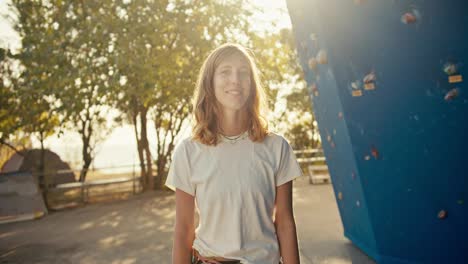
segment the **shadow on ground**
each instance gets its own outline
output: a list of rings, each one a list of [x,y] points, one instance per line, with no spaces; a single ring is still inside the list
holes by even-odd
[[[0,225],[0,263],[104,263],[117,264],[148,263],[171,264],[172,233],[175,214],[174,207],[174,196],[172,192],[156,191],[135,196],[125,201],[120,201],[89,205],[85,207],[52,213],[39,220]],[[298,179],[295,184],[294,192],[296,221],[301,253],[302,263],[327,264],[346,264],[350,263],[369,264],[376,263],[371,260],[343,236],[343,231],[331,185],[309,185],[305,179]]]

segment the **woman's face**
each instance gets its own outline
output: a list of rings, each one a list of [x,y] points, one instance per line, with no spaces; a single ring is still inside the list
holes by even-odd
[[[244,56],[237,52],[224,59],[215,70],[213,82],[215,95],[218,102],[225,112],[227,110],[237,111],[242,109],[245,105],[249,97],[251,88],[250,71],[249,65],[247,60]]]

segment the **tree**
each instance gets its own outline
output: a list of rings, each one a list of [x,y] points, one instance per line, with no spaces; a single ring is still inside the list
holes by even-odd
[[[59,124],[57,112],[54,106],[55,99],[52,95],[52,91],[56,88],[56,80],[59,76],[55,74],[54,68],[59,68],[61,59],[59,55],[60,50],[52,50],[58,33],[54,30],[54,26],[49,19],[53,14],[50,10],[50,6],[37,2],[14,0],[14,3],[18,11],[18,18],[19,22],[15,27],[22,38],[22,45],[20,53],[11,56],[20,63],[21,67],[18,77],[11,79],[15,81],[13,87],[16,99],[10,109],[20,116],[17,126],[27,133],[36,134],[41,144],[41,149],[44,149],[44,142],[45,138],[53,133]]]
[[[79,181],[85,181],[87,171],[93,159],[93,150],[103,132],[98,130],[105,125],[105,95],[109,86],[107,80],[108,67],[107,62],[107,49],[108,37],[99,25],[97,18],[100,11],[98,3],[86,4],[82,1],[49,1],[13,0],[18,12],[19,22],[16,27],[22,38],[22,50],[14,58],[20,61],[23,68],[17,87],[19,104],[28,108],[19,110],[25,125],[22,130],[37,134],[43,150],[45,138],[69,124],[77,129],[81,136],[83,144],[83,166]]]
[[[153,160],[155,160],[158,182],[156,187],[162,187],[166,176],[168,164],[174,147],[174,140],[190,112],[191,97],[199,68],[208,52],[222,42],[226,41],[235,28],[242,28],[246,26],[248,12],[241,8],[242,1],[227,1],[223,4],[216,1],[197,1],[192,3],[187,1],[133,1],[127,4],[117,4],[117,19],[108,21],[121,21],[114,25],[116,36],[114,57],[122,85],[115,95],[115,106],[125,113],[134,126],[144,185],[146,190],[154,187],[152,171],[153,167]],[[156,154],[153,158],[147,134],[149,117],[153,120],[156,132]]]
[[[315,125],[310,97],[303,76],[303,72],[299,63],[292,31],[286,28],[275,32],[251,32],[248,44],[252,46],[257,58],[259,69],[261,70],[264,84],[269,92],[269,107],[275,111],[282,113],[277,116],[271,115],[270,118],[274,130],[284,134],[288,139],[294,148],[316,148],[318,142],[315,138],[317,137],[318,131]],[[279,107],[282,111],[277,111]]]
[[[204,59],[213,48],[227,41],[239,42],[253,49],[268,92],[270,108],[278,107],[277,99],[286,102],[288,111],[310,112],[310,104],[297,104],[301,101],[292,96],[297,92],[300,100],[306,98],[305,88],[290,95],[278,93],[282,88],[301,87],[303,83],[291,31],[287,29],[276,32],[257,32],[250,27],[251,13],[244,0],[214,1],[158,0],[136,1],[123,1],[105,0],[97,2],[53,0],[49,1],[13,0],[19,11],[18,29],[23,37],[23,47],[19,55],[11,57],[21,62],[23,69],[10,88],[1,87],[4,94],[6,108],[0,110],[0,125],[3,135],[23,131],[37,134],[42,142],[52,132],[63,129],[66,124],[79,132],[83,143],[83,171],[80,176],[80,181],[85,181],[87,171],[94,157],[94,148],[109,130],[107,117],[109,109],[113,107],[122,113],[120,119],[133,125],[135,133],[144,189],[161,188],[164,183],[176,138],[188,120],[191,109],[191,99],[198,71]],[[284,115],[277,117],[270,117],[277,129],[290,120]],[[151,146],[147,131],[154,127],[156,133],[155,148]],[[311,119],[296,125],[309,126],[315,122]],[[154,167],[159,178],[155,185],[153,175]],[[293,128],[292,133],[297,134],[305,129]]]
[[[60,67],[60,61],[59,50],[52,50],[56,43],[58,33],[54,30],[55,26],[50,19],[54,14],[51,10],[49,3],[14,0],[13,2],[18,11],[18,23],[14,26],[22,38],[22,47],[18,54],[7,54],[17,64],[16,72],[11,71],[8,77],[9,85],[6,89],[15,97],[7,99],[6,110],[7,115],[4,132],[2,139],[19,132],[37,136],[41,144],[41,152],[39,164],[39,185],[43,190],[44,201],[48,206],[46,197],[48,181],[45,169],[45,155],[44,142],[45,138],[53,134],[60,124],[57,112],[54,103],[55,99],[52,95],[56,85],[55,81],[57,77],[53,69]]]
[[[14,61],[11,57],[13,57],[9,50],[0,49],[0,145],[10,148],[14,152],[20,153],[18,149],[16,149],[14,145],[9,143],[9,139],[22,127],[21,120],[21,116],[18,99],[17,92],[14,87],[16,80],[12,69]]]
[[[60,88],[53,93],[61,102],[61,111],[65,120],[69,122],[73,128],[77,129],[82,141],[82,169],[78,180],[84,183],[89,168],[94,158],[94,151],[97,145],[110,130],[106,118],[109,108],[107,101],[107,96],[112,88],[109,82],[112,74],[112,67],[109,63],[109,56],[108,47],[112,37],[99,15],[111,12],[108,5],[109,1],[92,2],[84,1],[72,1],[67,5],[62,7],[57,5],[57,12],[62,9],[63,15],[57,15],[55,23],[59,24],[59,30],[64,37],[61,43],[65,63],[60,71],[63,77],[60,83]]]
[[[292,110],[296,114],[297,118],[294,119],[288,118],[289,122],[289,129],[286,134],[296,148],[308,149],[309,148],[317,148],[321,147],[319,131],[313,110],[312,100],[311,95],[313,92],[310,87],[306,87],[305,81],[302,81],[299,87],[286,96],[287,108]]]

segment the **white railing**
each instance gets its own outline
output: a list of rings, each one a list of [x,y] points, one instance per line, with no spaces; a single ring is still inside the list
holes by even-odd
[[[306,172],[305,174],[309,179],[309,184],[315,184],[319,182],[326,183],[330,183],[331,179],[329,174],[328,167],[326,164],[326,159],[322,149],[307,149],[303,150],[298,150],[294,151],[294,153],[298,162],[301,166]]]

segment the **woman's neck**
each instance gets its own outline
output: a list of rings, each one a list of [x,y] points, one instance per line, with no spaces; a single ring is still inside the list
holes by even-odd
[[[247,130],[247,121],[248,123],[247,115],[246,111],[225,111],[222,118],[220,119],[220,123],[219,125],[220,129],[220,133],[226,136],[235,136],[240,134]]]

